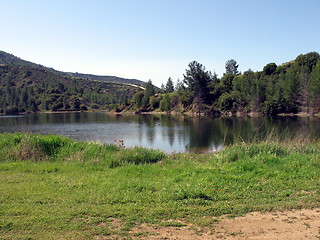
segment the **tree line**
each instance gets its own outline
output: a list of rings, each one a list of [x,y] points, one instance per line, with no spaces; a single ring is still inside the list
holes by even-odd
[[[294,60],[278,66],[274,63],[269,63],[265,65],[262,71],[254,72],[250,69],[241,74],[238,70],[239,64],[233,59],[228,60],[225,65],[225,72],[221,78],[218,78],[217,74],[207,71],[204,65],[196,61],[189,63],[182,81],[178,80],[175,87],[171,78],[169,78],[166,84],[161,86],[161,91],[156,93],[150,80],[147,85],[146,91],[140,91],[133,96],[130,107],[140,111],[177,111],[181,112],[186,111],[191,111],[197,114],[215,115],[220,114],[251,113],[257,113],[269,115],[282,114],[294,114],[300,112],[306,112],[311,114],[318,113],[320,109],[320,55],[316,52],[309,53],[300,55]]]
[[[320,112],[320,56],[316,51],[296,56],[296,59],[278,66],[274,63],[269,63],[263,67],[262,71],[254,72],[250,69],[242,73],[238,71],[239,64],[233,59],[228,60],[225,65],[225,72],[221,78],[207,69],[201,63],[194,61],[189,63],[182,80],[177,80],[175,85],[170,77],[166,83],[162,85],[160,90],[154,87],[150,79],[145,86],[145,90],[122,84],[94,81],[87,79],[60,75],[41,67],[24,65],[4,64],[0,65],[0,114],[14,114],[24,112],[53,111],[77,111],[114,109],[119,112],[126,110],[132,111],[191,112],[200,115],[214,115],[243,113],[247,114],[256,113],[269,115],[282,114],[294,114],[299,112],[316,113]]]

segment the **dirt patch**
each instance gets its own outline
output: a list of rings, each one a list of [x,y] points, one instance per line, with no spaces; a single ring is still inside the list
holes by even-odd
[[[158,226],[143,224],[133,229],[130,233],[133,239],[150,240],[193,240],[224,239],[233,240],[252,239],[256,240],[265,239],[288,240],[311,239],[320,239],[320,208],[311,210],[307,209],[286,211],[279,211],[263,213],[255,212],[249,213],[242,217],[238,217],[230,219],[226,217],[219,218],[219,222],[212,225],[212,228],[204,229],[200,230],[194,226],[181,223],[174,222],[173,226]]]
[[[276,212],[260,213],[256,212],[250,213],[243,217],[239,217],[232,219],[223,219],[216,227],[216,236],[222,239],[228,239],[232,240],[241,239],[274,239],[281,240],[296,239],[294,240],[303,239],[320,239],[320,209],[314,209],[312,210],[304,209],[302,210],[296,210],[280,212]]]

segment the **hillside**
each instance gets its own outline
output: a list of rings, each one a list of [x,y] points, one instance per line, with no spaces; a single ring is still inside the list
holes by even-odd
[[[127,79],[114,76],[103,76],[88,74],[77,73],[67,72],[62,72],[64,75],[72,77],[75,77],[89,79],[100,81],[113,82],[119,83],[132,84],[145,87],[146,83],[146,82],[134,79]]]
[[[44,66],[27,61],[20,59],[20,58],[8,53],[4,52],[5,51],[0,51],[0,64],[12,64],[17,65],[32,66],[46,69],[46,70],[62,76],[66,76],[73,77],[89,79],[100,81],[112,82],[121,83],[132,84],[140,86],[145,86],[146,82],[140,80],[134,79],[127,79],[114,76],[102,76],[90,74],[86,74],[69,72],[64,72],[55,70],[51,68],[44,67]]]
[[[113,82],[102,82],[79,78],[63,76],[40,66],[26,64],[21,60],[23,65],[5,64],[0,64],[0,113],[9,114],[16,114],[20,112],[55,111],[73,111],[97,109],[105,109],[114,104],[127,104],[134,94],[140,90],[140,88],[125,84]]]
[[[27,61],[21,59],[11,54],[7,53],[3,51],[0,51],[0,64],[13,64],[20,65],[37,66],[41,66],[34,63]]]

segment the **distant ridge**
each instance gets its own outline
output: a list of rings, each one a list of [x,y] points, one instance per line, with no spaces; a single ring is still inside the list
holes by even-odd
[[[131,84],[141,86],[145,86],[146,82],[140,80],[134,79],[129,79],[113,76],[102,76],[90,74],[67,72],[58,71],[52,68],[45,67],[39,64],[37,64],[27,61],[15,56],[12,54],[7,53],[3,51],[0,51],[0,64],[11,64],[29,66],[35,66],[39,67],[44,68],[49,71],[53,72],[60,75],[79,78],[89,79],[99,81],[111,82],[120,83]]]
[[[100,81],[113,82],[138,85],[143,86],[147,85],[146,84],[146,82],[140,80],[134,79],[127,79],[114,76],[103,76],[90,74],[76,73],[68,72],[64,72],[63,71],[64,75],[72,77],[82,78]]]

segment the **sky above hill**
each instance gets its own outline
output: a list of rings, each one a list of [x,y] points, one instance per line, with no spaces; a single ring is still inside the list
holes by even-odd
[[[274,62],[278,65],[296,58],[297,55],[315,51],[320,52],[320,0],[314,0],[211,0],[111,0],[57,0],[53,1],[33,0],[0,0],[1,11],[0,18],[1,23],[0,49],[26,60],[59,70],[102,75],[109,75],[127,78],[134,78],[145,81],[151,80],[158,87],[170,77],[175,81],[178,79],[182,80],[189,63],[194,60],[201,63],[209,70],[217,73],[220,78],[225,70],[225,62],[230,59],[234,59],[238,62],[240,71],[245,71],[250,68],[254,71],[260,71],[267,63]]]

